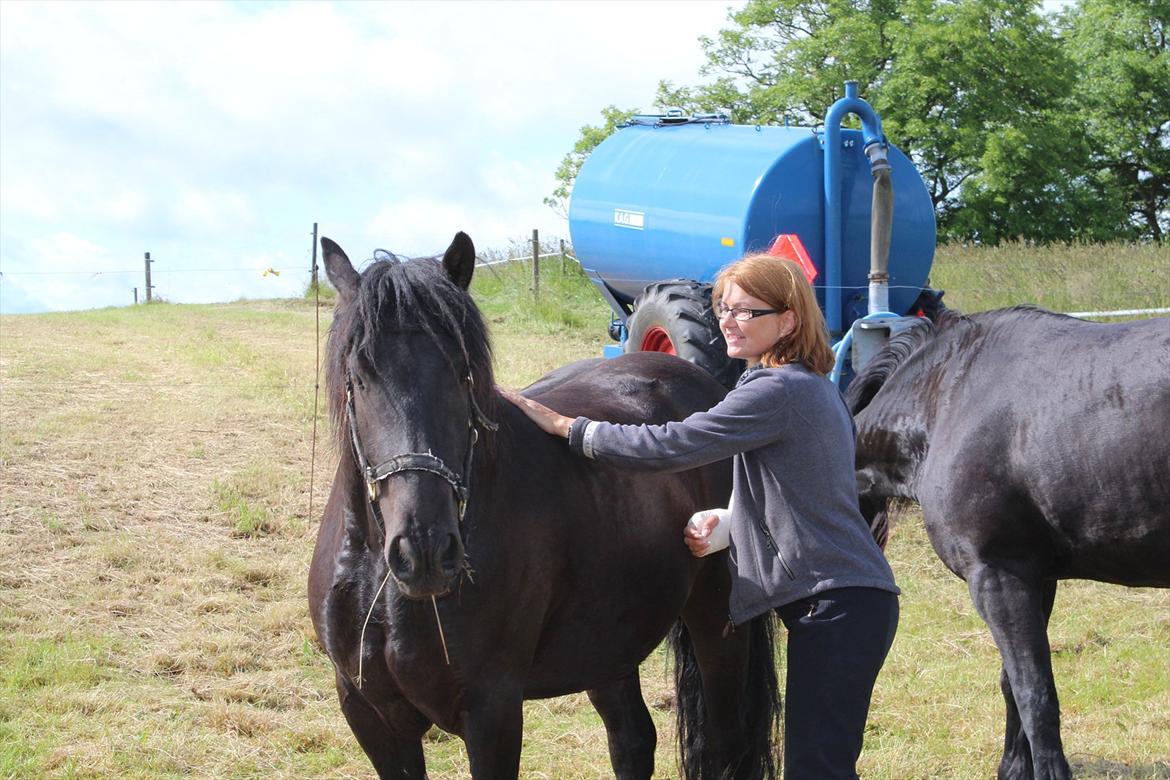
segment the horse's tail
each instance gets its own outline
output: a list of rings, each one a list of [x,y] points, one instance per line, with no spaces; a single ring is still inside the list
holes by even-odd
[[[743,699],[741,729],[745,746],[742,754],[727,767],[720,767],[706,740],[707,715],[698,663],[688,630],[680,619],[669,637],[675,658],[676,714],[683,777],[687,780],[775,779],[780,765],[781,702],[774,655],[775,615],[769,611],[740,628],[749,632],[749,648],[746,674],[743,681]]]
[[[862,514],[876,543],[884,551],[889,541],[891,530],[890,514],[892,510],[890,499],[883,497],[878,498],[862,495],[859,500],[859,505]]]
[[[889,541],[891,528],[890,527],[889,510],[888,507],[877,512],[870,524],[871,534],[881,550],[885,550]]]
[[[675,680],[677,733],[683,777],[687,780],[696,780],[715,776],[716,767],[704,765],[704,757],[709,758],[705,743],[706,712],[699,666],[690,637],[689,630],[681,619],[676,622],[668,637],[674,657],[674,676]]]

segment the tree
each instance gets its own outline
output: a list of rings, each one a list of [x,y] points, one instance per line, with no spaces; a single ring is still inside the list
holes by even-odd
[[[1053,107],[1033,133],[1025,133],[1026,121],[1003,125],[989,141],[973,178],[964,184],[960,201],[962,209],[951,223],[951,235],[992,243],[1019,236],[1039,241],[1163,239],[1167,228],[1167,200],[1170,195],[1170,64],[1165,33],[1170,12],[1165,1],[1085,0],[1061,16],[1059,43],[1072,78],[1063,106]]]
[[[914,159],[928,188],[945,238],[963,204],[959,190],[979,170],[990,145],[1000,148],[1009,143],[1046,144],[1048,119],[1072,87],[1067,67],[1051,27],[1034,0],[828,0],[752,0],[731,18],[739,28],[721,31],[717,39],[702,39],[709,60],[704,72],[723,74],[713,84],[679,90],[661,84],[658,101],[709,111],[720,101],[732,106],[733,121],[772,123],[791,115],[816,124],[839,94],[844,79],[854,79],[882,118],[886,135]]]
[[[729,14],[730,27],[700,41],[708,60],[702,71],[709,83],[679,87],[660,82],[656,103],[695,112],[728,111],[735,123],[775,124],[789,120],[816,125],[839,96],[845,79],[854,80],[882,118],[886,136],[913,159],[929,190],[938,218],[940,237],[994,243],[1007,239],[1048,241],[1129,239],[1144,235],[1160,240],[1166,231],[1170,137],[1170,73],[1165,36],[1170,5],[1166,0],[1084,0],[1058,18],[1042,14],[1040,0],[749,0],[741,10]],[[559,195],[566,195],[583,156],[561,164]],[[590,135],[586,150],[602,140]]]
[[[884,81],[877,89],[886,133],[915,160],[932,196],[942,238],[971,238],[994,241],[1009,237],[1030,237],[1035,223],[1014,224],[1001,235],[970,229],[967,194],[999,182],[1034,181],[1037,171],[1057,160],[1071,163],[1073,173],[1080,171],[1076,157],[1061,157],[1059,150],[1076,149],[1055,122],[1071,88],[1070,70],[1048,21],[1037,12],[1038,4],[1029,0],[959,0],[955,2],[911,1],[902,23],[891,34],[894,55]],[[1055,191],[1037,188],[1029,201],[1054,208]]]
[[[1170,45],[1166,36],[1170,25],[1170,3],[1165,0],[1084,0],[1063,18],[1065,46],[1079,75],[1074,88],[1074,98],[1087,135],[1094,181],[1103,203],[1120,211],[1130,233],[1162,241],[1170,230]]]
[[[817,124],[841,93],[844,80],[857,80],[866,94],[879,82],[890,61],[889,30],[899,21],[899,0],[749,0],[742,9],[728,15],[735,28],[721,30],[715,38],[699,38],[708,60],[700,73],[718,76],[712,84],[674,89],[669,83],[660,82],[657,103],[697,111],[729,110],[734,123],[778,123],[787,118],[806,124]]]

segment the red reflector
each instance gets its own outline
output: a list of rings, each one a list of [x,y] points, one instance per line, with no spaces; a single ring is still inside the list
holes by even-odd
[[[799,264],[811,285],[817,276],[818,272],[797,234],[780,234],[774,240],[767,254],[791,260]]]

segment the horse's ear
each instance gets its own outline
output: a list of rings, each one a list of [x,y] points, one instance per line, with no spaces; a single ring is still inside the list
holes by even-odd
[[[475,264],[475,250],[473,242],[465,232],[458,232],[443,256],[443,267],[450,278],[460,287],[466,290],[469,286],[474,272]]]
[[[321,242],[326,272],[330,281],[337,290],[343,301],[347,301],[356,297],[360,281],[360,277],[349,259],[339,245],[327,238],[322,237]]]

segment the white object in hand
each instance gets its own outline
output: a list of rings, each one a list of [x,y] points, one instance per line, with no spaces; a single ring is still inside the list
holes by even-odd
[[[691,516],[688,523],[692,528],[698,529],[702,528],[703,520],[711,515],[715,515],[719,519],[706,538],[709,545],[705,552],[700,557],[708,555],[728,547],[730,534],[730,509],[723,508],[698,511]]]

